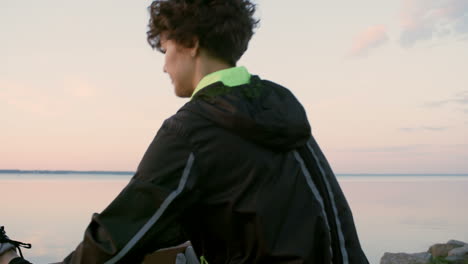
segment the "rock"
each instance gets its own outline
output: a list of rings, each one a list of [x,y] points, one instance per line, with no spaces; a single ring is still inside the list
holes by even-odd
[[[428,252],[432,254],[433,257],[444,257],[448,256],[449,251],[450,251],[455,248],[461,247],[461,246],[453,244],[434,244],[429,248]]]
[[[453,255],[446,257],[445,260],[450,261],[451,264],[467,264],[468,262],[468,255],[463,256],[457,255]]]
[[[386,252],[380,261],[380,264],[429,264],[431,259],[431,254],[427,252],[416,253],[412,254],[404,253],[390,253]]]
[[[461,241],[455,240],[449,240],[446,244],[456,245],[461,247],[467,244],[467,243]]]
[[[453,249],[448,252],[448,256],[452,256],[454,255],[459,256],[463,256],[467,255],[468,257],[468,245],[466,245],[462,247],[458,247]]]

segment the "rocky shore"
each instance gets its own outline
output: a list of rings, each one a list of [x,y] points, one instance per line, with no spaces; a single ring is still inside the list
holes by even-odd
[[[430,247],[426,252],[414,253],[390,253],[386,252],[380,260],[380,264],[468,264],[468,243],[460,241],[454,240],[449,240],[447,243],[435,244]]]

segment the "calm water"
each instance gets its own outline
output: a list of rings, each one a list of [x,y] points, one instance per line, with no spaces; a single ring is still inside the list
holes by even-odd
[[[468,241],[468,211],[465,207],[468,203],[468,176],[343,176],[338,179],[352,209],[362,245],[371,263],[377,264],[384,252],[423,252],[432,244],[453,239]],[[75,248],[81,239],[92,213],[101,211],[119,192],[126,184],[131,176],[119,175],[87,175],[7,174],[0,174],[0,209],[0,225],[5,225],[10,237],[21,241],[33,243],[33,249],[25,250],[28,258],[38,264],[59,261]]]

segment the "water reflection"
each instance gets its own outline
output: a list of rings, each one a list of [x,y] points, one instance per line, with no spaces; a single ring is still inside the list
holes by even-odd
[[[424,252],[430,245],[452,239],[468,241],[468,211],[462,207],[468,203],[468,177],[450,177],[446,178],[436,177],[351,177],[347,176],[338,178],[352,209],[361,243],[371,263],[377,264],[384,252]],[[36,263],[42,263],[59,261],[72,251],[81,240],[92,213],[101,211],[120,191],[127,183],[130,177],[121,176],[100,178],[100,176],[82,178],[66,176],[43,177],[37,176],[30,178],[0,177],[0,192],[3,197],[12,197],[8,201],[4,199],[0,200],[1,211],[0,224],[5,226],[10,237],[33,244],[33,248],[26,253],[29,259]]]
[[[2,211],[0,218],[0,224],[5,226],[10,237],[22,241],[32,243],[34,247],[30,250],[26,250],[26,257],[36,263],[52,262],[61,260],[73,250],[82,239],[83,232],[90,220],[92,213],[102,211],[127,183],[127,178],[101,180],[91,179],[84,180],[76,179],[6,180],[0,180],[0,189],[3,197],[11,197],[15,199],[0,200]]]
[[[378,263],[384,252],[419,252],[426,251],[432,244],[446,242],[450,239],[468,241],[468,229],[466,225],[468,221],[468,211],[463,209],[463,205],[468,203],[468,177],[415,177],[411,178],[391,177],[386,178],[364,177],[351,178],[345,177],[338,179],[352,209],[361,242],[371,263]]]

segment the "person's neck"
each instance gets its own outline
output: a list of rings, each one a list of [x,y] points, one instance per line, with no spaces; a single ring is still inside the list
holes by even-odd
[[[195,74],[194,85],[193,87],[196,87],[201,80],[207,75],[214,72],[234,67],[230,65],[219,60],[213,59],[209,58],[211,59],[199,60],[198,62],[197,69]]]

